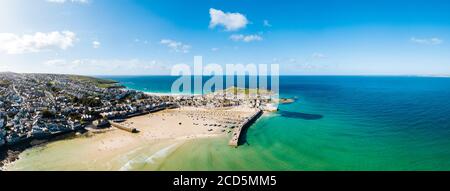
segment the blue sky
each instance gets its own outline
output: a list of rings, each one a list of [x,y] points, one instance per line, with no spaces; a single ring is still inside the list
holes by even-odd
[[[344,0],[312,1],[226,0],[199,0],[193,1],[171,0],[24,0],[1,0],[0,5],[0,71],[60,73],[68,73],[94,75],[136,75],[169,74],[172,66],[179,63],[192,64],[194,56],[203,56],[204,63],[229,64],[280,64],[281,74],[332,75],[450,75],[450,3],[446,1],[389,1],[381,0],[373,2]]]

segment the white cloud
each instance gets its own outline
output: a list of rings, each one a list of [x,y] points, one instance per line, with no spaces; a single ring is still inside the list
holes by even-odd
[[[43,63],[46,66],[50,67],[56,71],[63,71],[66,73],[71,73],[94,74],[92,73],[101,74],[168,74],[170,71],[170,64],[161,61],[155,60],[126,59],[76,59],[72,60],[58,59],[51,59],[53,60],[48,60]]]
[[[311,58],[315,59],[319,59],[326,58],[326,57],[327,56],[322,53],[316,53],[318,52],[314,53],[311,55]]]
[[[20,36],[15,34],[9,33],[0,33],[0,52],[4,52],[8,54],[21,54],[25,53],[38,52],[46,50],[59,49],[65,50],[70,47],[74,46],[74,42],[76,41],[76,34],[72,32],[67,31],[60,32],[56,31],[54,32],[46,33],[38,32],[32,35],[24,35]]]
[[[53,3],[57,3],[62,4],[68,2],[77,3],[84,4],[89,3],[89,0],[47,0],[47,2]]]
[[[47,66],[67,66],[67,64],[66,60],[62,59],[54,59],[46,61],[43,63]]]
[[[220,49],[215,47],[210,49],[212,50],[210,51],[213,51],[214,52],[219,50]]]
[[[268,20],[264,20],[263,22],[263,26],[268,27],[272,27],[272,26],[269,22]]]
[[[0,65],[0,71],[9,71],[10,70],[10,66],[8,64],[2,63]]]
[[[234,34],[230,36],[230,39],[234,41],[241,41],[245,42],[260,41],[264,39],[259,35],[246,35],[238,34]]]
[[[227,31],[235,31],[245,27],[249,22],[246,17],[242,14],[238,13],[226,13],[220,10],[214,9],[215,8],[210,8],[209,12],[210,16],[210,23],[208,27],[213,28],[219,25],[223,26]]]
[[[101,44],[99,41],[93,41],[92,44],[93,48],[97,49],[100,48]]]
[[[147,44],[150,42],[147,40],[135,39],[134,42],[136,43],[140,43]]]
[[[188,53],[190,51],[191,47],[192,46],[183,43],[168,39],[162,39],[159,43],[165,45],[173,51],[178,52]]]
[[[411,40],[411,42],[419,44],[432,45],[438,45],[443,43],[443,40],[438,38],[424,38],[422,39],[413,37],[409,40]]]

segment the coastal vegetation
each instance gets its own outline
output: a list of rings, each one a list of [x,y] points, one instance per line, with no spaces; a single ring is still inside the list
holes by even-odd
[[[70,77],[74,80],[81,81],[79,82],[86,83],[90,83],[100,88],[124,88],[124,86],[119,84],[117,81],[112,80],[108,79],[104,79],[87,76],[73,75]]]
[[[0,80],[0,87],[7,87],[12,83],[10,81],[6,80]]]
[[[55,117],[55,114],[47,109],[46,109],[42,111],[42,117],[45,118],[50,119]]]
[[[233,86],[233,87],[226,88],[224,91],[227,93],[231,93],[237,95],[241,94],[246,95],[270,95],[274,93],[271,90],[259,88],[245,88]]]

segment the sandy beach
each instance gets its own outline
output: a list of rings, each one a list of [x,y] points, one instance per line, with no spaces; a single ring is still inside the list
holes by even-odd
[[[238,122],[246,117],[250,116],[253,110],[243,108],[221,109],[209,109],[189,107],[182,107],[184,108],[172,109],[137,117],[130,118],[126,122],[120,123],[123,125],[136,128],[141,132],[136,135],[144,139],[180,139],[222,135],[227,133],[233,124]]]
[[[6,170],[126,170],[141,169],[147,165],[147,169],[157,169],[158,165],[158,161],[162,162],[162,159],[181,146],[187,141],[200,138],[221,137],[225,137],[231,133],[231,128],[247,117],[251,116],[254,111],[253,109],[236,107],[225,109],[212,109],[189,107],[182,107],[130,118],[120,124],[127,126],[137,128],[140,133],[132,133],[112,127],[98,132],[89,132],[72,139],[58,141],[49,143],[43,146],[29,149],[23,152],[19,157],[20,159],[6,167]],[[31,164],[27,160],[37,161]],[[27,157],[32,153],[33,158]]]

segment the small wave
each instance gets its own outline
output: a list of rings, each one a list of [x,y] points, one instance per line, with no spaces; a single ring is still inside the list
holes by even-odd
[[[148,157],[143,161],[146,163],[154,163],[154,161],[155,159],[164,157],[168,155],[170,150],[179,144],[175,143],[173,144],[168,146],[160,150]],[[141,163],[142,160],[136,159],[131,159],[133,160],[129,160],[126,164],[121,167],[119,171],[128,171],[133,169],[134,164],[137,164]],[[130,151],[133,152],[135,151]]]
[[[149,157],[144,161],[147,163],[154,163],[154,159],[160,158],[166,156],[167,156],[168,152],[173,148],[179,144],[175,143],[158,151]]]
[[[135,160],[131,160],[129,161],[123,166],[118,170],[121,171],[127,171],[131,169],[132,169],[132,164],[137,162],[133,161]]]

